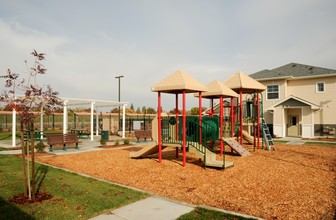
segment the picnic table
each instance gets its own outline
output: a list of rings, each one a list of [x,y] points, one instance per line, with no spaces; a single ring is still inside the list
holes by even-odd
[[[76,133],[78,137],[79,138],[83,138],[83,136],[86,136],[88,139],[90,134],[86,129],[71,129],[71,131],[70,129],[71,133]]]

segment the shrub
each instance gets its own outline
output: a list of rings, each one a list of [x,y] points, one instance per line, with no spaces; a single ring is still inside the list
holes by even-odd
[[[120,144],[119,140],[116,140],[115,142],[115,146],[119,146]]]
[[[37,150],[37,152],[41,152],[39,153],[45,152],[45,148],[46,148],[45,144],[40,140],[36,145],[35,147]]]
[[[101,139],[100,142],[101,145],[105,146],[107,141],[105,139]]]
[[[124,139],[123,141],[125,145],[126,145],[130,144],[130,140],[128,139]]]

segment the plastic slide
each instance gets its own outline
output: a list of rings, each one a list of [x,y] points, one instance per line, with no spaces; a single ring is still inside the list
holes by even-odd
[[[159,150],[159,148],[156,142],[152,142],[143,147],[141,150],[137,151],[131,151],[129,155],[132,158],[139,158],[149,156],[149,155],[157,153]],[[163,149],[167,146],[162,146],[162,150]]]
[[[242,146],[233,138],[223,138],[223,139],[227,145],[237,153],[242,156],[247,156],[251,155],[250,152],[249,152]]]
[[[254,137],[250,135],[247,131],[243,130],[242,133],[244,141],[245,140],[250,144],[254,144]],[[261,137],[260,139],[260,143],[262,141]]]
[[[225,161],[225,163],[224,167],[223,166],[223,160],[217,160],[216,155],[216,154],[211,151],[207,149],[206,150],[205,166],[210,167],[221,168],[233,167],[234,163],[230,161]],[[191,146],[189,147],[189,151],[193,153],[199,158],[204,159],[204,155],[203,153],[199,151],[195,148]]]

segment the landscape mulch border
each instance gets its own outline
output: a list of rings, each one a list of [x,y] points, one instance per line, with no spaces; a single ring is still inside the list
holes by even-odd
[[[334,219],[336,206],[336,173],[336,148],[328,146],[301,146],[282,144],[277,144],[276,151],[254,150],[251,145],[244,145],[253,155],[248,157],[241,157],[231,153],[227,146],[227,154],[225,159],[235,162],[235,166],[225,170],[202,168],[202,162],[192,154],[188,153],[187,166],[183,168],[180,153],[179,158],[175,158],[175,149],[167,148],[163,151],[163,163],[159,164],[156,155],[143,159],[129,159],[129,151],[140,149],[139,147],[133,147],[121,149],[107,149],[102,151],[68,155],[45,157],[37,157],[38,161],[58,167],[85,174],[109,181],[151,192],[158,195],[197,205],[204,205],[260,217],[267,219]]]

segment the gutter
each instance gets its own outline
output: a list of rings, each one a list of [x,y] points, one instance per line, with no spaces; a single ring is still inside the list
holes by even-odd
[[[282,79],[287,80],[298,80],[305,79],[320,78],[331,77],[335,77],[336,75],[336,73],[334,73],[330,74],[317,75],[309,76],[296,77],[290,76],[277,77],[263,78],[257,79],[253,78],[258,81],[263,81],[278,80]]]

